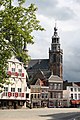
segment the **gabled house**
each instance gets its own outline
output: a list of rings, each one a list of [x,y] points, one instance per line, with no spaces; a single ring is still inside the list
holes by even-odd
[[[51,75],[48,80],[49,86],[49,92],[48,90],[49,94],[49,107],[63,107],[63,79],[62,79],[59,77],[55,75]]]
[[[67,95],[66,96],[68,96],[68,98],[66,100],[68,108],[69,106],[74,107],[80,107],[80,82],[72,82],[64,81],[64,91],[66,90],[67,91]],[[62,95],[65,96],[65,95],[65,93]]]
[[[31,93],[30,91],[31,95],[31,106],[34,107],[47,107],[48,105],[48,87],[49,89],[48,85],[48,81],[45,76],[43,72],[39,69],[38,71],[34,76],[32,80],[31,82],[30,80],[30,85]]]
[[[7,73],[10,77],[8,79],[10,83],[11,84],[6,84],[5,82],[3,89],[3,90],[0,94],[0,107],[2,108],[6,107],[7,108],[12,108],[16,109],[17,108],[26,107],[26,101],[27,85],[26,78],[27,74],[25,69],[23,63],[18,60],[14,55],[12,58],[8,60],[8,68]]]

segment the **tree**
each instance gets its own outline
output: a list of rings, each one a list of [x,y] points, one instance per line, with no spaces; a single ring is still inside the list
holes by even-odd
[[[0,0],[0,7],[2,7],[2,9],[0,9],[0,44],[1,42],[0,47],[0,82],[2,83],[5,78],[7,77],[6,74],[7,60],[10,59],[13,54],[17,57],[21,58],[21,61],[25,63],[26,63],[27,59],[28,59],[28,55],[26,54],[24,50],[27,44],[33,44],[34,42],[33,43],[34,36],[32,36],[32,33],[35,29],[36,31],[38,30],[42,30],[40,31],[44,30],[44,27],[43,29],[39,23],[40,23],[39,19],[38,21],[36,17],[37,6],[36,8],[34,4],[32,4],[27,8],[23,7],[23,3],[25,3],[25,0],[18,0],[17,3],[18,1],[18,6],[13,6],[12,4],[13,0]]]

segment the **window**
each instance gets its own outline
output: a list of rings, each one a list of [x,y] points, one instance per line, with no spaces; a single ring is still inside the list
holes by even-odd
[[[78,88],[79,93],[80,92],[80,88]]]
[[[33,94],[31,94],[31,100],[33,98]]]
[[[11,68],[11,64],[10,62],[10,66]]]
[[[11,88],[11,92],[15,92],[15,88]]]
[[[52,43],[56,43],[56,38],[52,38]]]
[[[53,95],[51,91],[50,94],[50,98],[53,98]]]
[[[54,45],[53,50],[56,50],[56,46],[55,47]]]
[[[18,88],[18,92],[22,92],[21,88]]]
[[[54,84],[54,89],[57,89],[57,84]]]
[[[78,94],[78,98],[80,101],[80,94]]]
[[[27,92],[26,94],[26,98],[29,98],[29,94]]]
[[[38,98],[40,98],[40,94],[38,94]]]
[[[46,92],[45,97],[46,98],[48,98],[48,94]]]
[[[25,87],[26,92],[27,91],[27,87]]]
[[[58,93],[58,98],[61,98],[61,93]]]
[[[59,43],[59,39],[57,37],[57,43]]]
[[[15,68],[12,68],[12,72],[15,72]]]
[[[36,94],[34,94],[34,98],[36,98]]]
[[[77,90],[77,88],[74,88],[75,93]]]
[[[4,93],[5,91],[4,96],[7,96],[8,92],[8,87],[4,87]]]
[[[53,84],[51,82],[50,84],[50,88],[52,91],[53,88]]]
[[[56,62],[56,54],[53,54],[53,62]]]
[[[8,87],[4,87],[4,91],[8,91]]]
[[[73,94],[71,94],[71,99],[73,99]]]
[[[42,98],[44,98],[44,93],[42,93]]]
[[[22,74],[22,69],[18,69],[19,75],[20,77]]]
[[[61,57],[61,64],[63,62],[62,58],[62,54],[60,57]]]
[[[22,72],[22,69],[18,69],[19,72]]]
[[[71,91],[73,91],[73,88],[71,88]]]
[[[75,94],[75,99],[77,99],[77,94]]]
[[[61,84],[58,84],[58,88],[60,91],[61,87]]]

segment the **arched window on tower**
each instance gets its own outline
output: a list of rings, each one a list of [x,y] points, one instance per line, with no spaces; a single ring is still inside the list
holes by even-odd
[[[63,62],[62,58],[62,54],[61,57],[61,64]]]
[[[52,38],[52,43],[56,43],[56,38]]]
[[[53,62],[56,62],[56,54],[53,54]]]

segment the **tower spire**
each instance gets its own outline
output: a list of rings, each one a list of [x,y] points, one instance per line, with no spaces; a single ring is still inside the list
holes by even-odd
[[[55,20],[55,23],[54,32],[54,36],[58,35],[57,34],[57,26],[56,28],[57,25]]]

